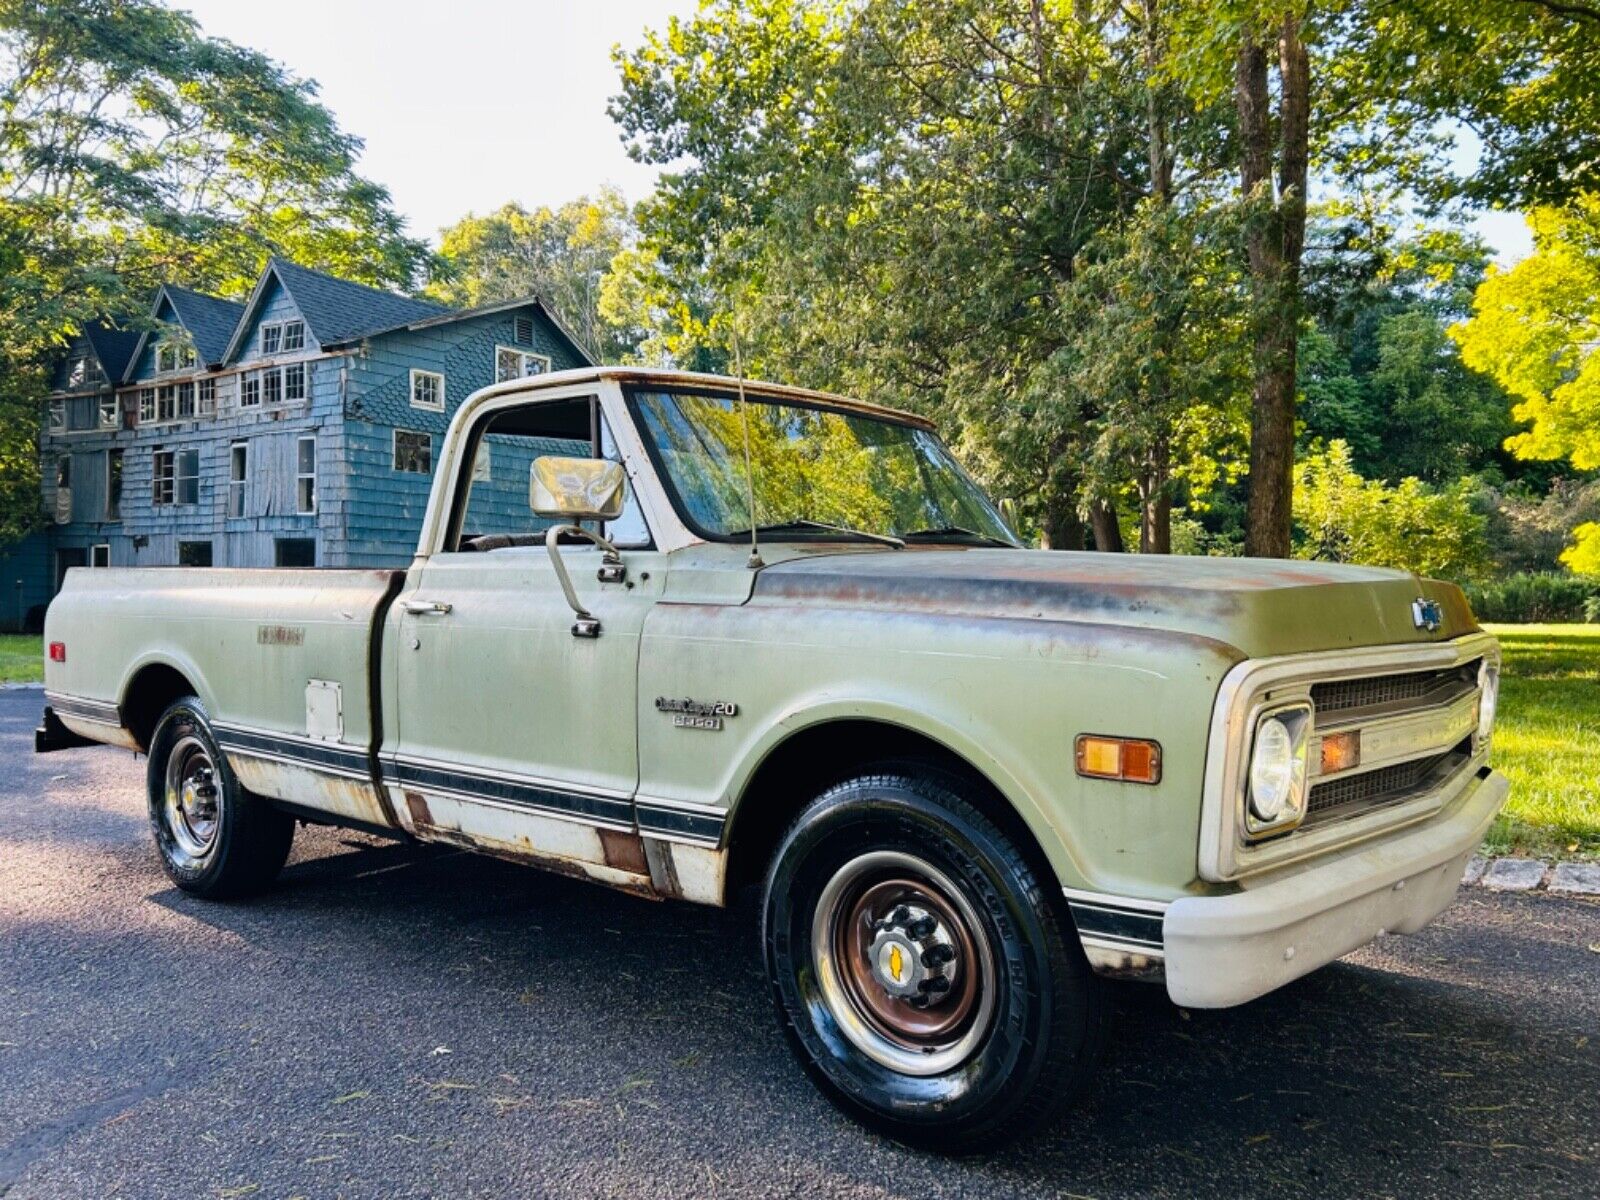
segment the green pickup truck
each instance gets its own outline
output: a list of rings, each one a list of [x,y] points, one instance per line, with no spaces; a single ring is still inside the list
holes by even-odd
[[[955,1149],[990,1144],[1039,1123],[1090,1084],[1108,1021],[1107,978],[1161,981],[1176,1004],[1211,1008],[1245,1003],[1384,934],[1415,932],[1452,902],[1465,864],[1508,794],[1488,764],[1500,655],[1454,586],[1396,571],[1300,562],[1048,552],[1026,549],[924,419],[822,393],[667,371],[589,369],[500,384],[465,401],[446,435],[416,556],[409,570],[76,569],[49,610],[42,751],[101,741],[147,754],[149,815],[164,867],[181,889],[220,899],[265,888],[283,866],[297,822],[329,823],[479,850],[650,896],[724,905],[744,886],[760,886],[764,954],[781,1022],[810,1076],[844,1109],[900,1138]]]

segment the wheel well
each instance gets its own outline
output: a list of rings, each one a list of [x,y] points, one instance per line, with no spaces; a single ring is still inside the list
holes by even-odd
[[[801,808],[831,785],[860,773],[871,765],[890,762],[907,763],[953,775],[969,785],[967,797],[1021,849],[1041,881],[1048,885],[1056,875],[1030,828],[996,786],[966,759],[930,737],[894,724],[873,720],[832,721],[797,732],[768,755],[742,792],[734,811],[728,842],[726,894],[730,902],[740,889],[761,881],[782,836]]]
[[[153,664],[140,669],[129,685],[121,706],[121,721],[142,748],[147,750],[157,721],[166,708],[175,700],[183,696],[195,694],[195,688],[179,670],[165,664]]]

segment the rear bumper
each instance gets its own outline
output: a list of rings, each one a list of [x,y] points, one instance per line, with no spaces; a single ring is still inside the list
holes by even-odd
[[[1369,942],[1384,933],[1411,933],[1425,926],[1452,902],[1468,858],[1477,848],[1506,799],[1510,783],[1492,770],[1477,779],[1451,814],[1412,830],[1228,895],[1182,898],[1167,906],[1162,925],[1166,985],[1173,1002],[1186,1007],[1217,1008],[1241,1004],[1273,990]]]

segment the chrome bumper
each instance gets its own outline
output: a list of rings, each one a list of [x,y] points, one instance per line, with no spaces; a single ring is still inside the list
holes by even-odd
[[[1217,1008],[1240,1004],[1267,993],[1387,933],[1414,933],[1442,912],[1454,898],[1468,857],[1476,850],[1509,794],[1507,778],[1485,768],[1447,816],[1272,878],[1244,882],[1240,891],[1225,895],[1181,898],[1168,905],[1161,924],[1166,986],[1173,1002],[1186,1007]]]

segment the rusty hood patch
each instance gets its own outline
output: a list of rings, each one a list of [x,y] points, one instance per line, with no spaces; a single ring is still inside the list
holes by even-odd
[[[1166,630],[1215,638],[1253,657],[1367,645],[1446,640],[1477,629],[1459,588],[1396,570],[1305,561],[976,549],[958,552],[913,550],[839,554],[789,559],[760,571],[754,590],[754,602],[811,603],[957,616],[1082,622]],[[1421,596],[1437,601],[1444,617],[1439,629],[1430,632],[1414,626],[1412,604]]]

